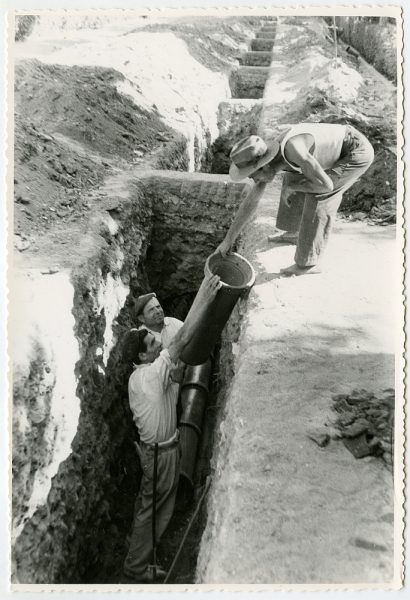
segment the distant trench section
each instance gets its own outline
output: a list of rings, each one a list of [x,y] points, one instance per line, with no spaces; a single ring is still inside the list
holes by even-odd
[[[271,74],[271,65],[276,35],[276,20],[267,21],[255,35],[254,39],[250,40],[250,49],[240,56],[240,66],[232,71],[229,82],[233,99],[219,103],[218,120],[219,135],[212,145],[211,152],[211,158],[208,162],[207,169],[214,173],[228,173],[230,164],[229,154],[234,143],[243,137],[258,134],[262,113],[266,84]]]
[[[230,81],[230,85],[233,98],[262,98],[266,82],[269,75],[269,67],[263,66],[243,66],[235,72],[233,74]]]

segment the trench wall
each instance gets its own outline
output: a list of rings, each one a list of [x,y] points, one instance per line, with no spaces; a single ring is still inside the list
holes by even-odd
[[[269,67],[265,66],[244,66],[233,72],[230,81],[230,85],[233,98],[262,98],[263,96],[266,81],[269,71]]]

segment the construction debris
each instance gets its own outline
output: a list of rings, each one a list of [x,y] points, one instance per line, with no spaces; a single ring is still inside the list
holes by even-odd
[[[357,458],[362,458],[366,456],[377,456],[382,458],[387,465],[391,467],[393,463],[393,444],[395,391],[391,387],[378,394],[363,389],[359,390],[354,390],[349,394],[339,394],[332,397],[334,403],[333,408],[338,414],[334,426],[340,430],[342,440],[347,449]]]

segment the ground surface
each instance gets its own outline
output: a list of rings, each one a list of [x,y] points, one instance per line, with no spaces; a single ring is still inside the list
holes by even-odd
[[[236,374],[228,400],[222,442],[210,504],[210,517],[202,543],[198,574],[201,583],[319,583],[390,582],[393,575],[393,503],[392,472],[379,457],[356,459],[337,438],[338,434],[333,427],[332,395],[360,388],[377,391],[394,386],[395,313],[390,301],[397,281],[395,265],[395,226],[370,226],[366,224],[337,222],[322,274],[281,279],[279,270],[293,262],[294,247],[269,243],[266,236],[274,231],[273,205],[277,204],[279,189],[271,186],[245,239],[243,251],[257,269],[256,283],[250,294],[246,321],[237,353]],[[322,448],[308,436],[317,433],[330,435],[330,443]]]

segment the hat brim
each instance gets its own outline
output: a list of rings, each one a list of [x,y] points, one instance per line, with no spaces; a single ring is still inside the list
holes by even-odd
[[[242,167],[238,167],[232,162],[230,167],[229,174],[233,181],[240,181],[248,177],[253,173],[264,166],[276,157],[279,151],[280,147],[280,143],[275,140],[270,145],[266,153],[255,163]]]

